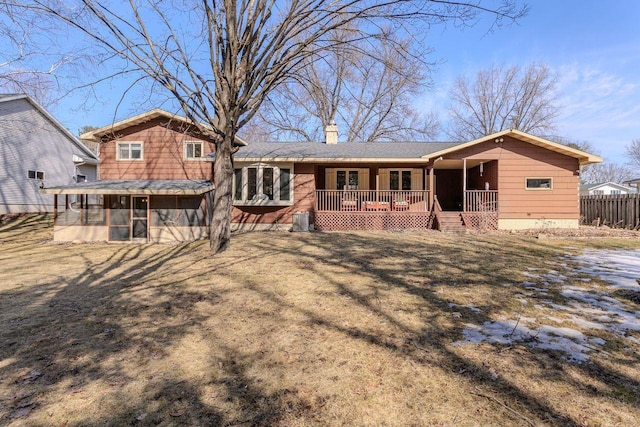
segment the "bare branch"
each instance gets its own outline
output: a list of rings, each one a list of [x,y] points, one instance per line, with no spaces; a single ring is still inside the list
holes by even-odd
[[[475,81],[462,77],[458,78],[450,93],[452,104],[450,108],[451,123],[448,132],[450,136],[459,140],[470,140],[509,128],[514,128],[522,131],[540,135],[544,135],[554,129],[559,109],[556,104],[557,97],[555,90],[557,78],[546,65],[537,66],[534,62],[522,70],[517,65],[506,69],[494,66],[486,70],[479,71]]]

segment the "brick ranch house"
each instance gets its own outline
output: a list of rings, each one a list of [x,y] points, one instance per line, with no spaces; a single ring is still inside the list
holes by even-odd
[[[326,141],[313,143],[247,143],[238,139],[238,150],[234,157],[234,172],[232,224],[235,229],[290,229],[298,213],[306,213],[315,229],[324,231],[366,229],[524,229],[542,227],[575,228],[579,223],[579,171],[581,166],[602,161],[597,156],[516,130],[507,130],[465,143],[380,143],[339,143],[335,124],[326,128]],[[100,140],[100,181],[42,190],[57,195],[65,195],[65,203],[57,203],[54,239],[61,240],[149,241],[153,242],[186,241],[206,237],[211,214],[213,146],[208,138],[198,134],[186,119],[157,109],[86,134],[81,137]],[[70,194],[90,194],[97,198],[96,204],[74,208],[66,202]]]

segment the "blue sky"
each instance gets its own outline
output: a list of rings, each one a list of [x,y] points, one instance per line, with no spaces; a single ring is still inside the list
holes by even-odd
[[[559,75],[558,87],[561,110],[556,133],[573,140],[590,142],[608,161],[625,163],[624,147],[634,139],[640,138],[640,0],[618,0],[614,2],[604,2],[600,0],[530,0],[530,14],[517,24],[487,33],[490,23],[487,19],[480,20],[474,27],[461,29],[450,26],[433,28],[429,43],[436,49],[431,59],[444,61],[432,72],[434,88],[419,99],[418,108],[438,111],[442,119],[446,118],[447,93],[454,79],[462,73],[474,77],[477,71],[495,64],[509,66],[516,64],[525,66],[531,62],[546,63]],[[90,111],[77,111],[80,101],[72,96],[64,99],[51,111],[64,125],[74,132],[83,125],[104,126],[112,121],[119,96],[118,83],[114,89],[104,84],[101,95],[107,102],[94,104]],[[139,112],[120,105],[116,119]]]
[[[589,141],[607,161],[625,163],[624,147],[634,139],[640,138],[640,1],[622,0],[611,2],[588,0],[535,0],[530,2],[531,8],[529,15],[517,24],[487,34],[488,22],[481,21],[472,28],[461,31],[452,28],[432,33],[433,46],[438,57],[445,61],[433,74],[434,90],[423,97],[424,107],[437,109],[447,103],[448,88],[458,75],[463,74],[474,77],[477,71],[493,64],[510,66],[516,64],[525,65],[533,61],[548,64],[559,76],[558,87],[561,110],[556,134],[578,141]],[[446,117],[446,111],[441,111],[441,118]]]

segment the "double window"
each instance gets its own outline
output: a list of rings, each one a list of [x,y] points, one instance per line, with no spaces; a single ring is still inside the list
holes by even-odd
[[[292,195],[293,169],[292,165],[278,165],[254,164],[239,168],[234,169],[234,180],[233,185],[234,203],[238,205],[263,204],[279,204],[286,205],[291,204],[293,198]]]
[[[369,168],[352,168],[348,169],[336,168],[325,168],[325,188],[331,190],[369,190]]]
[[[412,170],[389,170],[389,190],[403,190],[407,191],[412,190]]]
[[[143,160],[143,142],[117,142],[117,160]]]
[[[44,175],[45,175],[44,171],[30,170],[28,170],[28,178],[31,179],[44,180]]]
[[[337,185],[337,189],[358,190],[358,174],[359,176],[358,170],[338,170],[336,175]]]
[[[184,143],[184,159],[199,159],[203,157],[203,143],[196,141],[188,141]]]

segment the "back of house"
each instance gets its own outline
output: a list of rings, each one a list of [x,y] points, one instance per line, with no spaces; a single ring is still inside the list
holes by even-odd
[[[457,230],[476,229],[517,229],[543,227],[576,228],[579,223],[579,171],[581,166],[602,161],[597,156],[516,130],[507,130],[467,142],[338,142],[336,126],[328,126],[325,141],[311,142],[237,143],[234,158],[231,225],[235,229],[266,230],[291,230],[294,224],[308,224],[320,231],[349,230],[421,229]],[[42,191],[66,198],[58,205],[66,208],[56,217],[55,240],[97,240],[127,242],[154,242],[187,241],[206,237],[211,224],[215,184],[212,180],[212,165],[215,160],[214,144],[205,126],[195,126],[188,120],[161,110],[153,110],[82,135],[100,143],[100,181],[48,188]],[[94,201],[84,205],[70,204],[68,197],[79,194],[81,200]]]

